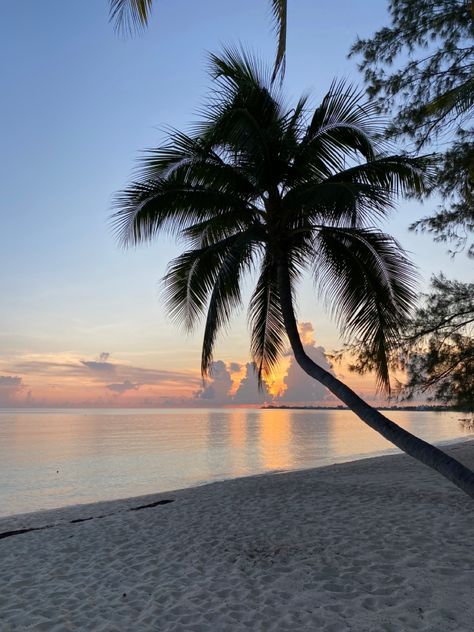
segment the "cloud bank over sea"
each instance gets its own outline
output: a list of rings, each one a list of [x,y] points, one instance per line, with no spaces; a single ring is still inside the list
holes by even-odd
[[[75,353],[26,354],[0,359],[0,407],[14,408],[29,407],[209,407],[279,405],[330,405],[338,403],[324,388],[301,369],[288,348],[277,371],[259,386],[255,365],[251,362],[232,360],[217,360],[212,363],[208,378],[203,380],[197,367],[181,370],[140,366],[116,358],[111,351],[103,351],[91,358],[80,357]],[[298,325],[306,354],[328,371],[335,373],[324,347],[317,345],[314,328],[311,322],[303,322]]]

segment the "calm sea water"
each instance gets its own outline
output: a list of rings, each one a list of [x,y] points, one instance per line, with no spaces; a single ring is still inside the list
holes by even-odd
[[[113,499],[181,488],[213,481],[278,470],[302,469],[398,451],[348,411],[257,410],[253,409],[215,410],[175,409],[171,410],[56,410],[0,411],[0,516],[94,501]],[[474,437],[458,422],[458,413],[398,412],[388,414],[393,420],[424,439],[435,443]]]

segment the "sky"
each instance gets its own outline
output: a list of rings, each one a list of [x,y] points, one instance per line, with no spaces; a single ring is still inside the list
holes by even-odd
[[[160,281],[169,260],[179,252],[179,246],[165,237],[141,249],[124,251],[115,243],[109,223],[113,194],[127,183],[141,150],[160,144],[166,127],[184,128],[194,120],[211,83],[206,75],[206,52],[219,52],[223,44],[244,44],[272,63],[275,43],[270,24],[269,3],[264,0],[202,0],[198,2],[157,0],[149,30],[134,38],[119,37],[108,21],[107,0],[85,0],[77,2],[27,0],[3,4],[0,10],[1,82],[0,119],[2,123],[0,245],[0,406],[197,406],[257,404],[263,401],[328,402],[328,395],[300,374],[288,354],[266,392],[258,394],[248,351],[249,341],[245,311],[236,316],[229,331],[219,338],[211,383],[203,386],[199,373],[201,330],[188,336],[166,317],[160,295]],[[309,91],[317,104],[335,76],[362,85],[356,61],[346,56],[356,36],[366,37],[387,22],[385,0],[325,2],[289,0],[286,93],[291,100]],[[431,210],[433,205],[401,202],[386,228],[400,240],[420,269],[420,291],[427,289],[430,275],[442,269],[450,276],[467,278],[466,262],[461,257],[453,261],[430,237],[407,232],[408,224]],[[319,358],[342,345],[339,333],[318,301],[309,278],[299,287],[298,316],[306,346]],[[373,379],[348,374],[341,366],[333,370],[370,400],[374,394]]]

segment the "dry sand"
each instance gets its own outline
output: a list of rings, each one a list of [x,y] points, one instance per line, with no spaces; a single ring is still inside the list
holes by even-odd
[[[439,476],[405,456],[397,455],[304,471],[239,479],[170,493],[12,517],[0,520],[0,532],[55,525],[49,528],[0,538],[0,632],[31,630],[49,632],[85,631],[120,632],[176,631],[223,632],[245,631],[378,632],[472,632],[474,628],[474,502]],[[448,451],[473,468],[474,464],[474,441],[449,447]],[[168,499],[175,502],[133,511],[129,508]]]

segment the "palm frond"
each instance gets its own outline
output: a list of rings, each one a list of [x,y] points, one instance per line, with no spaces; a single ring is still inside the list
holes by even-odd
[[[367,137],[374,139],[381,135],[384,130],[383,121],[378,113],[376,104],[366,100],[365,93],[344,80],[339,79],[333,81],[321,104],[315,111],[308,127],[306,138],[310,139],[335,129],[346,127],[357,130]]]
[[[303,134],[306,122],[305,115],[309,107],[308,103],[309,101],[309,96],[304,93],[298,100],[295,106],[290,110],[285,118],[285,133],[290,136],[293,140],[298,141]]]
[[[235,165],[261,192],[269,187],[270,181],[277,179],[281,169],[278,165],[279,153],[287,112],[277,90],[271,86],[268,70],[250,55],[237,49],[226,49],[223,57],[211,56],[211,72],[216,80],[216,87],[209,100],[203,113],[203,122],[194,130],[205,143],[213,147],[223,155],[230,157]]]
[[[355,338],[368,350],[374,364],[379,386],[390,392],[388,356],[400,343],[400,330],[406,322],[416,298],[414,287],[415,272],[414,268],[397,242],[392,238],[377,230],[323,227],[319,232],[316,239],[315,280],[346,339]]]
[[[428,116],[435,115],[443,117],[453,111],[458,115],[462,115],[472,110],[474,106],[474,79],[470,79],[457,86],[447,91],[424,106],[421,113]]]
[[[209,301],[203,340],[201,360],[201,371],[203,378],[207,376],[213,360],[213,352],[217,336],[220,330],[228,324],[232,315],[242,304],[240,285],[242,274],[251,264],[254,245],[251,231],[241,233],[236,237],[221,263]]]
[[[236,242],[238,235],[234,235],[203,248],[196,248],[185,252],[170,262],[166,273],[163,279],[163,294],[167,310],[173,320],[184,325],[186,330],[192,330],[206,311],[209,298],[213,291],[222,266]]]
[[[353,226],[370,226],[374,220],[385,216],[393,207],[397,198],[402,195],[406,197],[421,197],[431,190],[435,164],[431,156],[413,158],[406,156],[382,156],[338,172],[324,179],[316,177],[292,187],[283,197],[283,205],[293,211],[290,222],[300,214],[310,222],[331,222],[336,225]]]
[[[335,182],[365,183],[385,190],[392,199],[400,196],[419,197],[426,194],[431,190],[435,173],[435,155],[429,155],[414,157],[403,155],[378,155],[371,160],[344,170],[331,177],[328,181]]]
[[[271,0],[271,8],[274,27],[277,37],[277,49],[271,81],[274,82],[279,73],[281,80],[283,80],[286,62],[286,45],[287,23],[287,0]]]
[[[222,90],[226,87],[232,91],[231,94],[236,94],[236,91],[244,89],[271,90],[271,76],[266,64],[262,63],[258,57],[250,52],[240,47],[234,46],[224,46],[221,53],[218,55],[210,53],[208,57],[208,69],[210,77],[217,81],[218,90]]]
[[[136,245],[154,239],[160,230],[176,236],[195,224],[226,213],[232,210],[240,212],[247,208],[245,201],[221,190],[203,186],[185,185],[180,179],[176,182],[172,179],[133,183],[116,197],[115,205],[119,210],[111,216],[113,230],[122,246]]]
[[[310,182],[293,187],[283,198],[283,204],[288,216],[289,229],[299,230],[305,226],[309,229],[316,228],[320,225],[348,226],[361,227],[371,225],[376,217],[385,216],[392,207],[393,199],[389,191],[370,183],[343,181],[329,179],[322,182]]]
[[[293,179],[297,179],[311,171],[323,178],[346,168],[347,161],[361,155],[366,161],[372,161],[384,146],[380,139],[383,127],[374,105],[364,101],[361,93],[343,81],[333,82],[330,90],[314,113],[295,157],[292,173]]]
[[[148,25],[149,18],[151,14],[152,8],[153,0],[109,0],[109,17],[115,28],[119,31],[131,33],[140,30]]]
[[[261,385],[264,377],[270,375],[283,354],[285,346],[286,336],[279,298],[276,269],[272,262],[271,256],[267,254],[262,263],[261,272],[249,305],[249,319],[251,335],[251,354],[256,366],[259,383]]]
[[[202,115],[214,125],[221,116],[230,110],[246,110],[265,127],[270,123],[274,123],[283,112],[283,108],[280,91],[271,84],[271,77],[269,68],[256,57],[244,50],[238,48],[226,47],[223,54],[219,56],[213,54],[209,54],[209,63],[210,75],[217,81]]]

